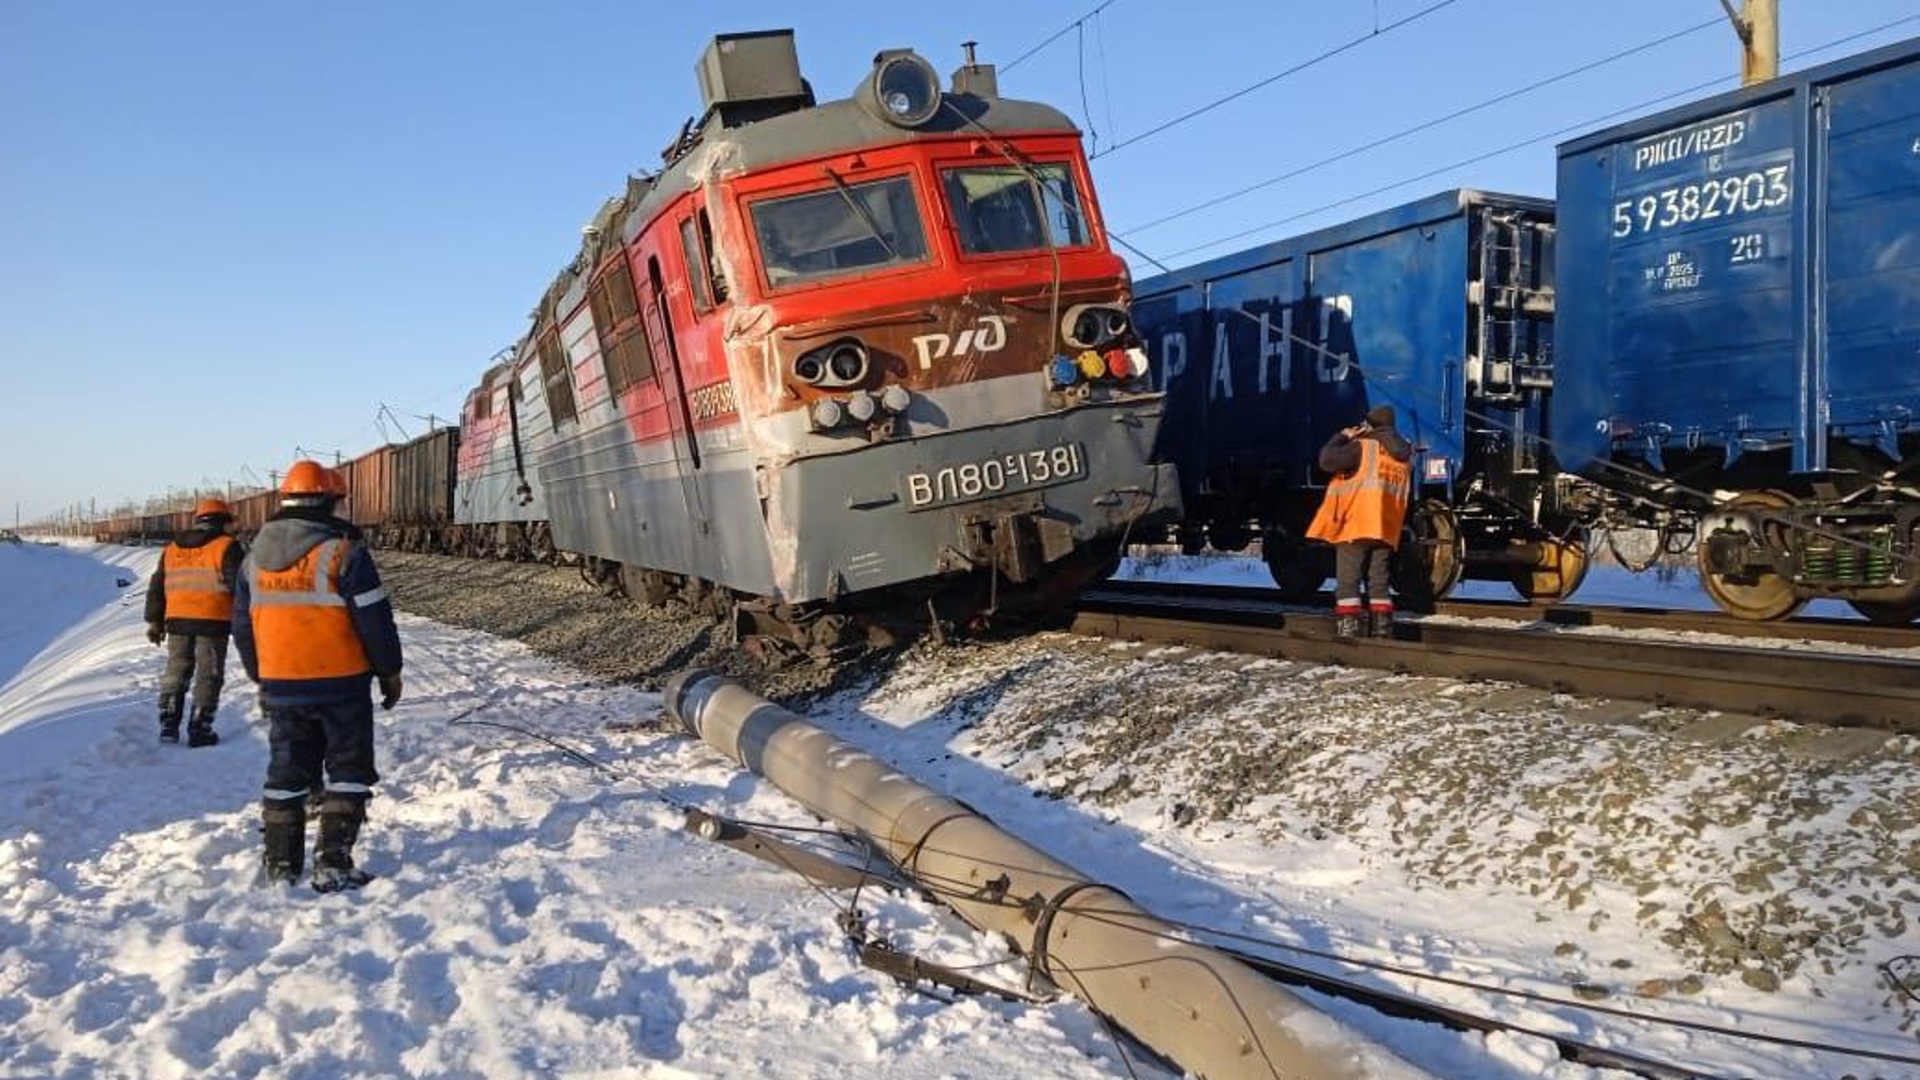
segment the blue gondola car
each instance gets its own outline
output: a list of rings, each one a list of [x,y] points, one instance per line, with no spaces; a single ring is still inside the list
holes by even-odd
[[[1457,189],[1313,233],[1261,246],[1136,282],[1134,316],[1168,398],[1162,452],[1178,465],[1187,511],[1182,543],[1238,550],[1257,537],[1276,582],[1291,593],[1316,589],[1331,570],[1330,548],[1303,540],[1328,478],[1314,467],[1320,445],[1380,402],[1395,406],[1401,431],[1415,443],[1416,508],[1396,566],[1396,587],[1414,603],[1444,595],[1464,576],[1511,581],[1525,597],[1558,600],[1576,587],[1586,567],[1585,538],[1575,500],[1546,451],[1547,395],[1552,386],[1554,204],[1537,199]]]
[[[1563,463],[1621,494],[1615,512],[1696,544],[1703,584],[1725,610],[1752,619],[1783,617],[1814,596],[1840,596],[1875,621],[1904,623],[1920,611],[1920,195],[1920,39],[1706,100],[1567,143],[1559,149],[1558,372],[1552,409]]]

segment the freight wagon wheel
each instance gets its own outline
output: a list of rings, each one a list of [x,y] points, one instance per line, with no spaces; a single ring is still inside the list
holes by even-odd
[[[1849,600],[1848,605],[1876,626],[1899,626],[1908,624],[1920,617],[1920,600],[1904,601],[1883,601]]]
[[[1716,514],[1709,512],[1702,516],[1696,551],[1697,565],[1702,586],[1717,605],[1734,617],[1752,621],[1767,621],[1789,617],[1806,604],[1805,598],[1797,596],[1791,580],[1770,571],[1759,572],[1752,583],[1733,580],[1712,570],[1709,561],[1709,536],[1719,523]],[[1720,510],[1780,510],[1792,505],[1792,497],[1778,491],[1765,490],[1744,492],[1721,505]],[[1762,543],[1773,550],[1785,546],[1786,526],[1769,521],[1760,524]]]
[[[1572,594],[1582,582],[1589,566],[1587,530],[1577,529],[1565,539],[1544,539],[1534,543],[1539,555],[1533,566],[1515,567],[1511,580],[1513,585],[1523,598],[1536,603],[1557,603]]]
[[[1429,610],[1458,584],[1465,569],[1465,543],[1454,514],[1442,501],[1430,499],[1410,508],[1401,543],[1393,559],[1392,588],[1401,597],[1402,606],[1418,610]]]

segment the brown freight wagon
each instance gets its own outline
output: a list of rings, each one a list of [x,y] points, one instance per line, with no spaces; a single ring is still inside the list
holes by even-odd
[[[239,497],[231,503],[235,516],[235,530],[242,537],[251,537],[257,533],[267,520],[278,508],[279,493],[270,488]]]
[[[393,492],[387,544],[414,551],[441,551],[453,519],[452,510],[457,477],[456,464],[459,431],[457,427],[438,428],[393,449]]]
[[[390,521],[393,490],[393,446],[389,444],[378,447],[348,462],[337,470],[347,485],[347,494],[336,510],[336,515],[360,527],[371,543],[379,543],[383,529]]]

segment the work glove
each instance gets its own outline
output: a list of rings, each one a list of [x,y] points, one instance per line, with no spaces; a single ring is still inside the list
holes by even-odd
[[[149,623],[146,635],[147,639],[154,645],[158,646],[164,642],[166,635],[164,624],[160,623]]]
[[[401,698],[403,689],[402,678],[399,673],[388,675],[379,675],[378,682],[381,692],[381,706],[383,710],[390,710]]]

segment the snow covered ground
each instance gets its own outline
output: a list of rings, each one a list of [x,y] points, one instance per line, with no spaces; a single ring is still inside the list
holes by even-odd
[[[257,797],[267,749],[250,688],[234,662],[214,749],[158,745],[152,701],[163,658],[141,635],[140,592],[157,550],[0,546],[0,835],[0,1076],[843,1077],[1166,1076],[1071,1000],[1045,1005],[927,997],[861,967],[833,922],[841,898],[683,831],[676,804],[799,826],[816,824],[782,795],[696,742],[655,730],[657,696],[564,671],[513,642],[406,616],[407,700],[379,718],[382,783],[360,851],[378,880],[357,895],[257,889]],[[821,722],[1164,915],[1562,997],[1559,973],[1590,960],[1564,951],[1572,919],[1542,920],[1524,891],[1495,883],[1464,894],[1436,888],[1352,839],[1317,840],[1300,807],[1263,806],[1285,838],[1180,818],[1158,796],[1080,806],[1072,759],[1042,738],[1011,744],[1003,737],[1048,705],[993,670],[959,666],[881,681],[825,703]],[[1689,999],[1612,999],[1614,1007],[1913,1056],[1920,1008],[1877,979],[1871,958],[1920,951],[1913,904],[1870,950],[1765,994],[1730,978]],[[1488,1010],[1544,1028],[1592,1036],[1720,1076],[1916,1078],[1920,1065],[1750,1045],[1706,1034],[1644,1029],[1508,1002]],[[1541,1038],[1465,1036],[1314,998],[1359,1031],[1438,1077],[1575,1079],[1625,1076],[1560,1062]],[[859,903],[894,943],[1009,988],[1024,977],[1005,949],[917,900],[867,892]],[[1674,968],[1674,953],[1623,914],[1586,944],[1633,980]],[[1342,704],[1338,668],[1292,679],[1326,725],[1382,726],[1387,716]],[[1140,667],[1141,680],[1220,678],[1130,654],[1105,658],[1075,661]],[[549,744],[494,724],[532,728],[598,760],[593,768]],[[1913,874],[1881,885],[1920,904]],[[1826,829],[1870,828],[1837,812]],[[1010,663],[1065,663],[999,652]],[[1671,887],[1694,886],[1681,865]]]

